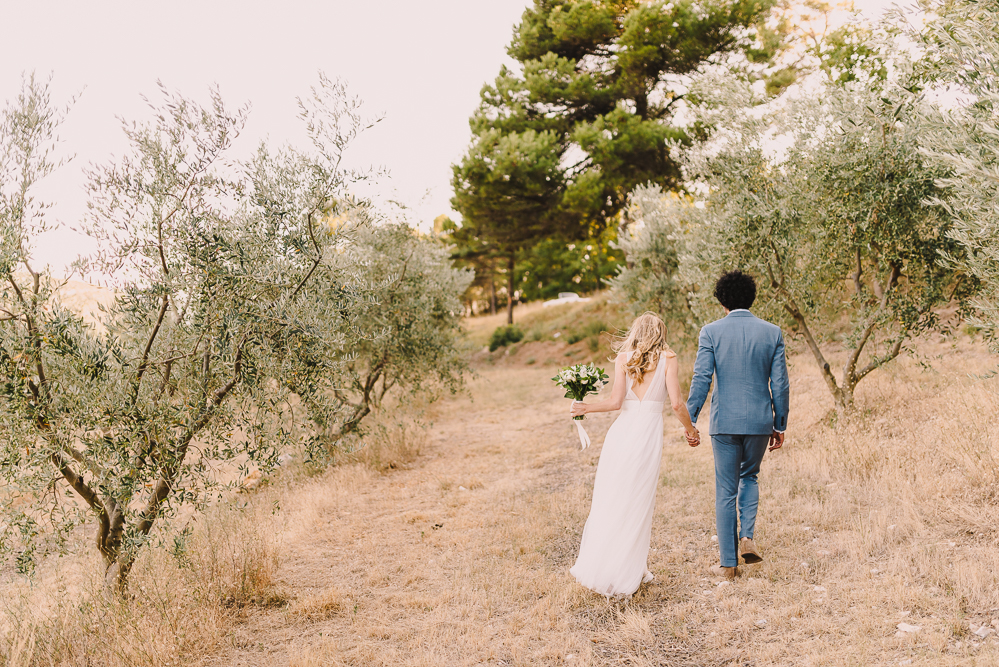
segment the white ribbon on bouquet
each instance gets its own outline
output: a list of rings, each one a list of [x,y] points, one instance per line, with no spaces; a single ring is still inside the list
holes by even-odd
[[[577,420],[573,419],[575,426],[576,426],[581,445],[581,450],[585,450],[590,443],[590,438],[583,427],[582,420]],[[573,400],[573,404],[579,403],[580,401]]]

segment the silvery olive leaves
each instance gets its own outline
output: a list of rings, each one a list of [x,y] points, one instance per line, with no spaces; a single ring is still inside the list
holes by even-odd
[[[100,251],[77,268],[112,279],[114,303],[88,320],[61,306],[58,280],[32,262],[32,245],[44,227],[46,206],[35,199],[38,182],[55,168],[56,130],[65,113],[52,107],[48,87],[31,78],[0,116],[0,424],[0,548],[26,572],[40,553],[65,548],[67,535],[79,525],[94,524],[109,588],[122,592],[137,554],[186,505],[199,508],[233,485],[253,466],[268,471],[284,447],[300,445],[311,429],[341,422],[352,410],[351,363],[395,369],[388,353],[370,362],[359,343],[391,338],[399,326],[452,327],[467,276],[446,272],[430,241],[375,222],[371,205],[352,196],[353,186],[372,174],[342,169],[342,156],[359,132],[370,126],[342,83],[324,78],[299,107],[312,147],[307,150],[261,146],[249,162],[232,159],[232,147],[247,119],[247,108],[230,109],[214,89],[206,106],[165,90],[148,124],[122,123],[131,148],[117,161],[89,169],[89,218],[82,228],[99,243]],[[400,302],[386,302],[385,294],[414,289],[403,277],[406,258],[425,284],[439,279],[425,313],[400,316]],[[396,239],[382,244],[400,256],[380,262],[378,275],[370,274],[369,247],[380,238]],[[448,360],[442,375],[452,388],[460,379],[460,367]],[[412,386],[413,367],[400,383]]]

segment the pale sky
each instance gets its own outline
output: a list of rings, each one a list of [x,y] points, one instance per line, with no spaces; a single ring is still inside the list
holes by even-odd
[[[262,138],[305,145],[294,100],[316,83],[318,70],[345,79],[371,115],[384,115],[384,120],[358,140],[351,152],[353,166],[382,166],[392,174],[380,187],[379,199],[405,203],[409,222],[425,227],[440,213],[450,213],[450,165],[461,157],[471,136],[466,120],[477,105],[481,86],[495,77],[502,63],[513,64],[504,53],[514,26],[531,0],[288,0],[268,2],[257,0],[176,0],[166,2],[103,0],[0,0],[5,33],[0,43],[0,103],[17,95],[23,71],[52,76],[56,103],[82,92],[61,132],[65,152],[77,155],[74,161],[49,178],[43,194],[56,204],[50,215],[59,222],[73,225],[86,212],[83,168],[121,154],[126,146],[117,117],[145,121],[150,113],[141,95],[157,100],[157,82],[203,102],[209,85],[218,84],[225,99],[234,106],[250,101],[253,108],[239,148],[247,156]],[[58,273],[81,252],[88,252],[89,240],[65,228],[47,235],[36,244],[36,258]],[[875,15],[889,4],[888,0],[857,0],[857,7]]]
[[[57,220],[72,224],[85,213],[84,166],[105,161],[127,148],[116,116],[142,120],[150,116],[141,94],[157,100],[157,79],[186,95],[205,102],[209,85],[217,82],[225,99],[234,106],[249,101],[253,108],[239,148],[248,154],[262,138],[306,146],[294,98],[307,95],[320,70],[346,80],[369,114],[385,116],[383,121],[359,139],[350,153],[354,166],[384,166],[392,174],[381,187],[381,197],[406,203],[411,223],[426,225],[436,216],[450,211],[450,165],[460,158],[470,138],[467,119],[477,105],[479,90],[509,60],[504,50],[529,0],[325,0],[285,0],[276,3],[257,0],[175,0],[168,2],[100,0],[0,0],[5,34],[0,42],[0,103],[17,95],[22,72],[53,73],[53,95],[57,102],[83,91],[61,132],[64,150],[77,158],[48,179],[45,195],[57,203],[51,215]],[[35,256],[58,273],[88,246],[88,239],[67,230],[51,233],[36,245]]]

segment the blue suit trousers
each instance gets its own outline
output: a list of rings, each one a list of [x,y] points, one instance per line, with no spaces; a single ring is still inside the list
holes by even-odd
[[[743,435],[717,434],[711,436],[715,467],[716,493],[715,497],[717,533],[721,558],[720,564],[725,567],[734,567],[738,565],[738,542],[741,537],[753,537],[759,499],[758,476],[762,460],[769,444],[770,435]]]

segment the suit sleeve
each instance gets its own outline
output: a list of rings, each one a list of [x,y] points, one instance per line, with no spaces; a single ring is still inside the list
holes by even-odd
[[[778,333],[777,343],[772,362],[770,377],[770,385],[774,414],[774,430],[781,432],[786,431],[789,411],[789,382],[785,352],[785,346],[782,333]]]
[[[699,344],[696,356],[687,407],[692,421],[696,424],[700,412],[707,397],[711,384],[715,368],[713,342],[708,332],[702,327],[699,337]]]

